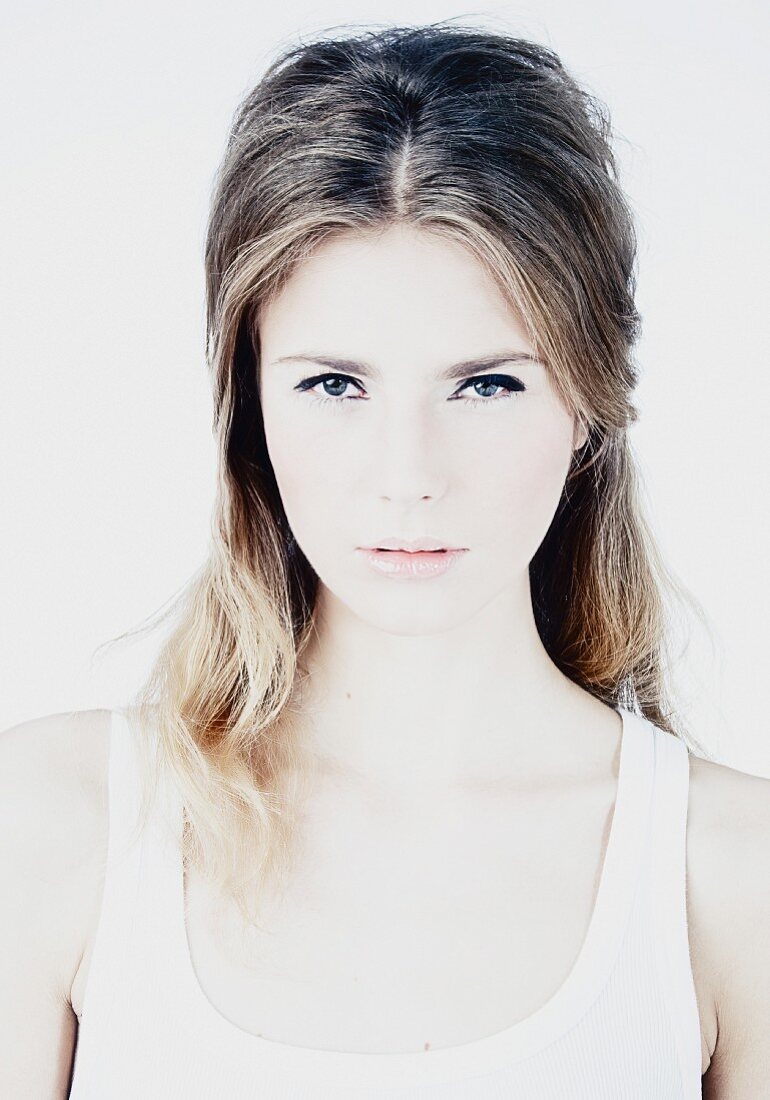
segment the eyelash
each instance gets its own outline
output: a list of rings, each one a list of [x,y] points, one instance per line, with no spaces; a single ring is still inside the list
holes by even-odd
[[[472,384],[483,382],[505,388],[508,392],[504,394],[489,398],[475,397],[461,399],[463,403],[474,405],[489,405],[501,400],[506,400],[516,396],[526,389],[520,381],[508,375],[500,374],[487,374],[473,377],[466,379],[455,393],[452,399],[457,399],[456,395]],[[320,383],[329,379],[348,382],[358,386],[357,382],[350,376],[343,374],[325,374],[302,380],[295,388],[301,392],[308,392],[314,400],[320,404],[341,404],[362,399],[355,397],[354,398],[316,394],[312,393],[312,388]]]

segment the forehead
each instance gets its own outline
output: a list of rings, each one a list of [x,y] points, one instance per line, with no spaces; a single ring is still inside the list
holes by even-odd
[[[519,314],[478,259],[460,243],[433,232],[400,225],[373,234],[344,234],[325,242],[293,272],[279,294],[260,314],[260,338],[264,353],[277,356],[304,349],[298,346],[310,341],[319,352],[365,357],[401,354],[407,346],[413,356],[422,353],[439,359],[456,359],[512,344],[531,351],[525,326]]]

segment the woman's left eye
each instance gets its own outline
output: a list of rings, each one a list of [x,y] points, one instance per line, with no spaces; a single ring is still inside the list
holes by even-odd
[[[461,399],[466,403],[479,404],[489,404],[493,401],[509,398],[527,389],[519,380],[508,375],[492,374],[493,375],[479,376],[466,380],[451,399],[458,399],[457,395],[470,386],[481,386],[485,388],[492,387],[505,390],[503,394],[498,394],[490,398],[480,397],[470,397]]]
[[[488,404],[515,396],[527,388],[517,379],[503,374],[492,374],[466,379],[449,400],[459,400],[463,403],[477,405]],[[352,383],[362,393],[362,388],[356,380],[346,375],[325,374],[302,380],[295,388],[301,392],[309,391],[318,402],[339,404],[351,401],[359,401],[361,397],[346,397],[339,393],[334,395],[313,393],[314,388],[321,383],[333,382],[343,388]],[[461,392],[472,386],[488,389],[494,388],[505,392],[490,396],[460,397]]]

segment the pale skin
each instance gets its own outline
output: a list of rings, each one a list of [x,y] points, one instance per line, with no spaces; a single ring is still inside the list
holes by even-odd
[[[187,878],[188,938],[200,985],[216,1009],[241,1028],[280,1042],[339,1050],[404,1051],[457,1045],[500,1030],[537,1010],[564,981],[586,932],[611,817],[617,771],[621,719],[554,668],[535,630],[526,569],[551,520],[575,449],[585,439],[539,362],[523,360],[466,372],[476,385],[445,379],[447,367],[503,352],[534,354],[523,327],[471,256],[449,242],[399,228],[373,238],[330,241],[295,274],[262,319],[260,388],[269,453],[295,538],[320,577],[317,634],[310,652],[304,736],[319,769],[305,821],[307,847],[268,937],[252,939],[249,967],[238,954],[232,914],[194,875]],[[65,1098],[100,904],[99,864],[106,847],[108,711],[89,711],[25,721],[0,735],[0,851],[4,904],[0,911],[0,1094]],[[692,756],[687,841],[688,923],[702,1037],[703,1096],[710,1100],[757,1100],[770,1069],[770,830],[770,782]],[[451,572],[428,581],[396,582],[373,572],[354,549],[391,535],[433,535],[468,549]],[[331,368],[294,359],[298,354],[333,357],[372,367]],[[447,996],[447,959],[451,959],[463,997]],[[303,379],[332,375],[313,389],[327,404],[296,388]],[[498,397],[512,379],[518,392]]]

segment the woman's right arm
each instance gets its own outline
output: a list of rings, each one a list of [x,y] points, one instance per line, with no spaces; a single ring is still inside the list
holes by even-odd
[[[79,1022],[71,1003],[72,982],[98,915],[107,842],[107,766],[110,711],[90,710],[49,715],[22,723],[0,732],[0,1035],[0,1096],[9,1100],[64,1100],[68,1094]]]

